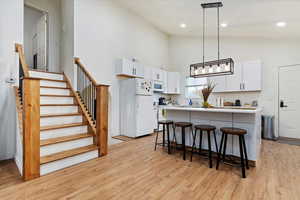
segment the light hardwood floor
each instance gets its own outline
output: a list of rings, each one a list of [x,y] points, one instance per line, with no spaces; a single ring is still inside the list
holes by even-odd
[[[244,200],[251,199],[255,200],[260,199],[268,199],[272,200],[281,199],[293,200],[300,199],[300,146],[294,146],[268,141],[263,141],[261,159],[257,167],[247,171],[247,179],[241,179],[241,174],[239,169],[228,166],[221,165],[219,171],[208,168],[206,159],[199,159],[197,155],[191,164],[189,160],[183,161],[180,153],[169,155],[160,148],[156,151],[153,150],[154,137],[151,136],[128,142],[125,142],[111,146],[109,154],[105,157],[99,158],[43,177],[29,182],[14,185],[0,191],[0,199],[102,199],[119,199],[123,200],[130,199],[174,199],[239,199]]]

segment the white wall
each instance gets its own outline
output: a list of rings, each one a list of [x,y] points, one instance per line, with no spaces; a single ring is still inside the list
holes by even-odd
[[[37,24],[39,20],[43,15],[43,13],[35,9],[25,6],[24,11],[24,50],[26,61],[29,66],[33,67],[33,39],[34,37],[37,33]]]
[[[25,0],[26,5],[36,8],[40,10],[48,12],[48,16],[49,40],[49,45],[48,49],[49,49],[48,55],[49,63],[49,71],[56,72],[57,72],[61,71],[60,66],[60,44],[61,36],[60,37],[61,30],[61,17],[60,0]]]
[[[74,82],[73,76],[74,76],[73,66],[74,66],[74,36],[74,0],[61,0],[62,29],[61,36],[61,65],[63,70],[70,79],[72,83],[73,82]]]
[[[15,103],[14,90],[11,86],[4,81],[11,75],[16,78],[18,78],[18,57],[16,53],[14,47],[15,43],[23,43],[23,0],[0,0],[0,45],[0,113],[1,111],[0,120],[0,160],[10,159],[14,157],[15,151],[15,140],[17,127],[16,126],[16,107]]]
[[[221,57],[225,58],[232,57],[237,62],[247,61],[260,59],[263,63],[263,91],[260,93],[256,92],[244,93],[239,93],[221,94],[229,100],[238,99],[249,102],[258,99],[261,107],[262,105],[264,114],[275,115],[278,108],[277,98],[278,99],[277,87],[276,87],[278,78],[277,73],[278,67],[288,65],[300,63],[300,39],[281,39],[253,38],[225,38],[221,40]],[[190,63],[202,62],[202,38],[180,37],[174,36],[170,38],[170,47],[169,51],[170,57],[170,65],[173,71],[180,71],[183,75],[188,76]],[[207,60],[213,59],[215,60],[217,56],[217,44],[215,39],[208,39],[206,42],[206,52]],[[182,86],[184,86],[184,80]]]
[[[116,59],[125,57],[128,58],[136,58],[141,62],[150,66],[159,67],[168,65],[168,36],[162,33],[146,22],[142,18],[137,16],[110,0],[75,0],[75,56],[80,57],[83,63],[99,83],[111,85],[110,90],[109,131],[111,135],[119,135],[119,99],[119,90],[118,79],[115,74],[115,65]]]

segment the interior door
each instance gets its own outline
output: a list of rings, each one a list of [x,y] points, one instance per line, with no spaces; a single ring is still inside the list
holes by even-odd
[[[300,137],[299,115],[300,111],[300,94],[299,89],[300,81],[299,76],[300,78],[300,65],[293,66],[285,67],[280,68],[279,73],[279,137],[295,138],[299,139]]]
[[[47,14],[44,14],[40,19],[37,24],[37,65],[38,69],[44,70],[48,71],[47,66]]]

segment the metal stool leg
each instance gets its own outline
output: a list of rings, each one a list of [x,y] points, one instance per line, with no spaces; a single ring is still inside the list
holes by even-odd
[[[185,137],[185,129],[186,128],[182,127],[182,140],[183,154],[183,160],[186,160],[186,152]]]
[[[217,153],[218,151],[218,146],[216,137],[216,133],[215,130],[213,131],[215,144],[216,150]]]
[[[208,142],[209,154],[209,167],[212,168],[212,155],[211,146],[210,131],[207,131]]]
[[[242,137],[243,147],[243,148],[245,155],[246,164],[246,168],[249,169],[249,165],[248,160],[247,151],[245,141],[244,135],[240,136]]]
[[[199,154],[201,154],[202,146],[202,142],[203,132],[204,131],[200,130],[200,134],[199,145]]]
[[[165,145],[165,125],[163,125],[163,148]]]
[[[242,173],[242,177],[245,178],[246,178],[245,170],[244,159],[243,151],[243,147],[242,142],[243,144],[242,140],[242,136],[239,136],[239,140],[240,154],[241,163]]]
[[[192,162],[193,154],[194,149],[195,145],[196,135],[197,131],[196,129],[193,135],[193,143],[192,148],[190,161]]]
[[[169,124],[165,125],[167,126],[167,138],[168,142],[167,140],[168,144],[168,154],[171,154],[170,145],[170,137]]]
[[[224,137],[224,133],[222,133],[221,142],[220,141],[220,146],[217,159],[216,170],[218,170],[219,166],[220,158],[221,160],[221,155],[223,144]]]
[[[173,143],[175,140],[175,151],[177,149],[177,145],[176,132],[176,128],[174,124],[173,124],[172,128],[173,126]]]
[[[228,136],[229,135],[225,134],[225,137],[224,146],[222,158],[224,162],[225,160],[226,152],[227,144],[227,140]]]

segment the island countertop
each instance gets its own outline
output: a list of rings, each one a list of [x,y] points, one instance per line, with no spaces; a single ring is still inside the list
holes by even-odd
[[[161,109],[170,110],[176,110],[181,111],[179,110],[186,111],[192,111],[205,112],[209,112],[228,113],[242,113],[255,114],[260,112],[263,110],[260,108],[255,108],[249,107],[251,108],[243,107],[224,107],[208,108],[204,108],[192,106],[171,106],[165,105],[167,106],[160,106]]]

